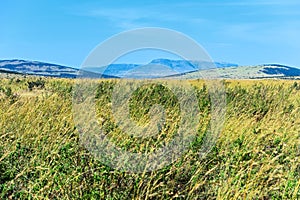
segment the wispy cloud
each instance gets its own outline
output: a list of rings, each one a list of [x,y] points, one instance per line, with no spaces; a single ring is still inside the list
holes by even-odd
[[[123,29],[128,29],[137,28],[141,26],[145,26],[150,25],[143,20],[142,19],[148,18],[152,14],[143,12],[133,9],[118,9],[102,8],[100,9],[95,9],[89,10],[84,13],[84,15],[91,17],[99,18],[103,18],[110,21],[111,24]]]
[[[198,17],[193,17],[186,15],[181,15],[180,13],[166,12],[162,12],[163,6],[165,10],[170,10],[173,5],[157,5],[150,8],[139,7],[131,8],[103,8],[105,7],[97,8],[92,8],[76,12],[77,15],[85,16],[89,17],[100,18],[110,21],[111,24],[123,29],[127,29],[134,28],[149,26],[155,26],[162,23],[184,23],[188,24],[189,23],[195,25],[204,23],[208,20]]]
[[[200,6],[285,6],[300,5],[300,2],[297,0],[284,0],[286,1],[278,0],[246,0],[242,1],[238,0],[234,1],[228,1],[220,0],[218,1],[204,1],[188,2],[176,3],[177,6],[185,7]]]
[[[237,1],[225,2],[221,3],[221,5],[236,6],[280,6],[287,5],[285,6],[294,5],[298,5],[300,4],[299,1],[288,0],[284,1],[280,0],[253,0],[249,1]]]
[[[299,38],[300,32],[300,23],[296,22],[291,22],[282,24],[278,24],[274,22],[259,22],[255,23],[246,23],[226,24],[219,28],[219,33],[228,38],[231,38],[238,41],[246,41],[250,43],[253,42],[253,44],[265,44],[274,45],[278,44],[278,46],[283,45],[295,46],[299,46],[300,42]]]
[[[139,11],[138,11],[135,9],[121,9],[123,8],[117,9],[105,8],[101,8],[99,9],[93,9],[85,11],[83,11],[83,15],[94,17],[104,17],[109,19],[112,20],[120,19],[125,20],[136,20],[145,17],[146,17],[151,13],[147,13]]]

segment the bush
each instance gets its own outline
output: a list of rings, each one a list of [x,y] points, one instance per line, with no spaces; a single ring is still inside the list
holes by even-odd
[[[12,89],[9,87],[8,87],[5,92],[5,95],[8,97],[12,96]]]
[[[45,81],[44,81],[40,79],[39,80],[33,81],[29,81],[27,82],[28,86],[28,88],[31,92],[34,87],[41,89],[45,88]]]

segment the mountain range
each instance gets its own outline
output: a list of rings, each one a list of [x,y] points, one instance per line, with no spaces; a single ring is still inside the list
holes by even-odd
[[[276,64],[265,64],[253,66],[240,66],[236,64],[223,62],[190,61],[182,60],[158,59],[153,60],[146,65],[132,64],[112,64],[107,66],[97,67],[86,67],[82,70],[72,67],[49,63],[36,61],[31,61],[16,59],[10,60],[0,60],[0,73],[5,74],[15,74],[28,75],[43,76],[65,78],[75,78],[81,75],[94,78],[176,78],[184,78],[191,79],[202,78],[204,73],[206,77],[216,78],[239,79],[271,78],[296,78],[300,77],[300,69],[288,66]]]

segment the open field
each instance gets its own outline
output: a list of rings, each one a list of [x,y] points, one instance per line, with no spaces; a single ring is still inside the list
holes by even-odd
[[[215,146],[205,158],[199,159],[199,149],[201,148],[203,136],[209,128],[210,114],[210,103],[207,89],[202,81],[198,80],[191,81],[197,95],[201,117],[199,121],[197,136],[186,153],[174,163],[156,171],[140,173],[129,173],[115,170],[97,160],[84,148],[79,139],[79,134],[74,124],[72,110],[72,91],[74,80],[30,77],[32,78],[14,77],[16,78],[2,78],[0,84],[0,199],[79,199],[172,199],[177,198],[202,199],[300,199],[300,164],[299,160],[300,150],[300,81],[266,80],[237,80],[223,81],[226,88],[226,117],[224,127]],[[111,102],[113,87],[118,80],[100,80],[96,94],[97,114],[99,125],[106,130],[110,139],[121,148],[135,152],[153,151],[164,142],[168,142],[174,133],[179,119],[178,104],[170,92],[154,85],[149,88],[142,88],[135,93],[130,102],[131,116],[137,123],[142,125],[148,122],[150,105],[163,101],[166,110],[167,122],[159,134],[146,140],[141,140],[127,136],[114,124],[111,111]]]

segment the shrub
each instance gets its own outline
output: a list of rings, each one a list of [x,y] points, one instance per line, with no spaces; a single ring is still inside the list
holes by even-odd
[[[28,88],[31,92],[34,87],[41,89],[43,89],[45,86],[45,81],[44,81],[40,79],[39,80],[33,81],[29,81],[27,82],[28,86]]]

